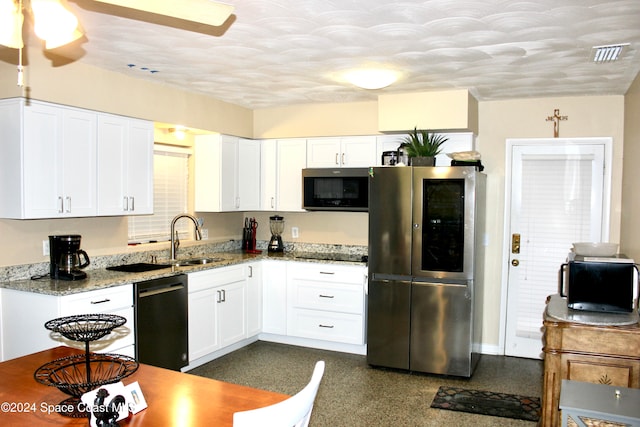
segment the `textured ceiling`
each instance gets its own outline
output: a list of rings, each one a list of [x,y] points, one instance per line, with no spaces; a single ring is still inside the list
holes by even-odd
[[[260,108],[305,103],[375,100],[380,93],[404,92],[467,88],[480,100],[576,95],[624,94],[640,69],[640,1],[549,0],[511,1],[485,0],[226,0],[235,6],[234,14],[220,31],[191,31],[90,11],[90,0],[76,0],[70,4],[79,17],[88,39],[82,46],[85,54],[78,58],[80,62],[209,95],[218,99],[250,108]],[[383,90],[367,90],[354,87],[342,79],[341,71],[368,66],[391,68],[402,73],[399,81]],[[606,64],[593,64],[590,60],[592,46],[630,42],[620,61]]]

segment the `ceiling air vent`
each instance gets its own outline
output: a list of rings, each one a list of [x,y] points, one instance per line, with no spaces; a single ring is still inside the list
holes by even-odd
[[[593,62],[598,63],[604,63],[616,61],[621,55],[623,51],[630,43],[626,43],[624,44],[607,45],[601,46],[596,46],[592,48],[592,58]]]

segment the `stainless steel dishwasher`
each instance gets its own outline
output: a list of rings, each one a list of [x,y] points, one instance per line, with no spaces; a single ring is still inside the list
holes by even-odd
[[[136,358],[139,362],[178,371],[188,364],[188,308],[187,275],[178,275],[170,277],[134,283],[135,341],[135,348]]]

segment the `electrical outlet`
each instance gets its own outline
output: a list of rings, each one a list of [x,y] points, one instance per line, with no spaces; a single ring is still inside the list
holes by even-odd
[[[294,239],[299,237],[299,228],[297,227],[292,227],[291,230],[291,235]]]
[[[42,246],[43,256],[48,256],[50,255],[50,251],[49,240],[43,240],[42,242]]]
[[[208,229],[204,228],[201,229],[201,234],[202,240],[208,240]]]

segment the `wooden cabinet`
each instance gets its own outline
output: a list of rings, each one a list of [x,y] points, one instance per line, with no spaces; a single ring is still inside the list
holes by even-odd
[[[560,415],[558,409],[561,385],[563,379],[635,388],[640,388],[640,325],[622,326],[596,326],[557,320],[545,313],[544,324],[544,372],[541,426],[555,427],[560,425]]]
[[[373,136],[361,136],[357,137],[342,137],[320,138],[311,138],[307,140],[307,167],[311,168],[330,167],[367,167],[376,165],[376,138]]]
[[[364,316],[365,308],[364,285],[366,274],[364,267],[329,264],[305,263],[294,262],[289,264],[287,274],[287,335],[358,345],[364,344]]]
[[[245,266],[238,265],[188,274],[189,302],[189,358],[190,362],[244,339],[247,335],[246,288],[246,277]]]
[[[98,114],[98,150],[97,161],[98,215],[140,215],[153,213],[153,122],[106,114]]]
[[[202,212],[243,211],[260,210],[260,184],[261,150],[260,141],[244,139],[225,135],[204,135],[196,137],[195,146],[195,210]]]
[[[134,332],[133,291],[132,284],[63,296],[55,296],[7,289],[3,289],[2,302],[2,322],[3,350],[2,359],[6,360],[32,353],[63,344],[84,350],[84,344],[68,340],[52,333],[44,327],[45,322],[61,317],[80,314],[103,313],[121,315],[128,321],[121,327],[114,329],[110,335],[91,343],[91,351],[125,354],[134,357],[135,336]]]
[[[96,113],[74,108],[50,104],[20,98],[0,101],[0,131],[3,153],[0,157],[0,167],[3,171],[3,178],[0,182],[0,195],[3,201],[0,205],[0,216],[6,218],[27,219],[93,216],[96,212],[96,175],[95,171],[96,151]]]

